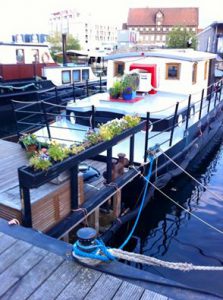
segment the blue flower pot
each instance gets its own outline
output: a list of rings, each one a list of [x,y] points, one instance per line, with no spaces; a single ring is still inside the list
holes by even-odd
[[[132,98],[132,93],[128,94],[127,93],[123,93],[122,96],[124,100],[131,100]]]
[[[123,99],[126,100],[131,100],[135,98],[136,96],[136,91],[132,91],[132,93],[128,94],[130,93],[126,94],[128,93],[123,93],[122,96]]]

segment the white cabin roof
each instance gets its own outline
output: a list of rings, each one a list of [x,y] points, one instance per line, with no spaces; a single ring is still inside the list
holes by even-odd
[[[186,61],[193,61],[191,62],[200,61],[211,59],[214,59],[216,56],[216,54],[206,52],[196,51],[192,49],[152,49],[152,50],[145,52],[137,52],[121,53],[110,55],[109,55],[105,58],[108,60],[118,60],[120,59],[130,61],[135,57],[156,57],[174,59]]]

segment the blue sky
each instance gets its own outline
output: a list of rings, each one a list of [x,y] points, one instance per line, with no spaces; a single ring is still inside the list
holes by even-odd
[[[222,0],[212,0],[208,2],[204,0],[125,0],[48,0],[8,0],[1,6],[0,15],[0,40],[2,40],[14,33],[47,33],[48,29],[47,24],[50,13],[56,11],[63,9],[75,8],[89,11],[97,18],[120,24],[126,21],[128,9],[130,7],[199,7],[200,11],[200,27],[205,27],[214,21],[223,21],[222,10]]]

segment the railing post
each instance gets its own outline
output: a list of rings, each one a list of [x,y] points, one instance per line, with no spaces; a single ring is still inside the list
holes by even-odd
[[[221,80],[220,90],[219,95],[219,103],[221,100],[221,95],[222,91],[223,81]]]
[[[199,121],[201,118],[202,111],[203,105],[204,91],[204,89],[202,89],[201,98],[200,104],[199,115]]]
[[[188,128],[188,126],[190,114],[191,99],[191,95],[190,93],[188,100],[188,104],[186,117],[186,121],[185,130],[189,129]]]
[[[208,98],[208,102],[209,100],[208,105],[207,113],[209,113],[212,96],[213,90],[213,84],[211,85],[211,89],[210,96]]]
[[[88,98],[89,96],[89,87],[88,80],[86,80],[86,92]]]
[[[62,104],[60,100],[59,102],[58,90],[56,86],[55,89],[55,101],[58,106],[57,107],[57,113],[60,114],[61,110],[60,105]]]
[[[133,134],[130,138],[130,150],[129,161],[130,165],[132,165],[134,161],[134,151],[135,139],[135,135]]]
[[[51,136],[49,124],[47,118],[47,113],[45,108],[44,103],[43,101],[40,101],[43,112],[44,119],[47,130],[49,140],[51,140]]]
[[[100,89],[100,93],[102,93],[102,81],[101,74],[99,75]]]
[[[30,194],[30,190],[22,185],[19,180],[19,182],[20,196],[22,212],[22,225],[26,227],[32,227],[32,214],[31,209]],[[20,171],[21,170],[18,170],[18,174]]]
[[[172,144],[173,137],[175,126],[175,125],[177,117],[178,110],[179,104],[179,102],[176,103],[175,111],[173,119],[173,121],[170,137],[169,145],[171,148]]]
[[[112,148],[108,148],[110,149],[107,149],[107,183],[109,184],[112,180]]]
[[[92,105],[92,109],[91,122],[91,126],[93,130],[95,127],[95,107],[96,106]]]
[[[75,209],[78,208],[78,165],[76,165],[70,169],[70,177],[71,195],[71,209]]]
[[[149,131],[149,124],[150,114],[148,111],[146,117],[146,121],[145,136],[145,143],[144,158],[144,162],[148,161],[147,160],[147,153],[148,147]]]
[[[218,86],[216,86],[215,91],[215,95],[214,104],[214,108],[216,106],[218,95]]]
[[[9,101],[11,102],[11,105],[12,109],[15,122],[16,128],[16,132],[18,139],[20,136],[20,132],[18,126],[18,121],[16,113],[16,108],[13,102],[13,100]]]
[[[73,82],[72,87],[73,95],[73,99],[75,103],[76,101],[76,95],[75,86],[75,82]]]

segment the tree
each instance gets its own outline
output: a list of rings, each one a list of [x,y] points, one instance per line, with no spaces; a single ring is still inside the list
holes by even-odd
[[[167,38],[167,47],[170,48],[190,48],[188,47],[195,49],[197,44],[196,35],[193,33],[186,30],[188,29],[181,27],[174,27],[170,33],[168,33]]]
[[[49,35],[47,40],[50,45],[50,48],[51,54],[54,60],[58,60],[56,56],[54,55],[58,52],[61,52],[62,50],[62,34],[61,34],[58,32],[57,32],[50,36]],[[70,34],[68,34],[66,40],[66,50],[70,50],[71,49],[76,50],[80,50],[81,48],[78,40],[75,38]]]

